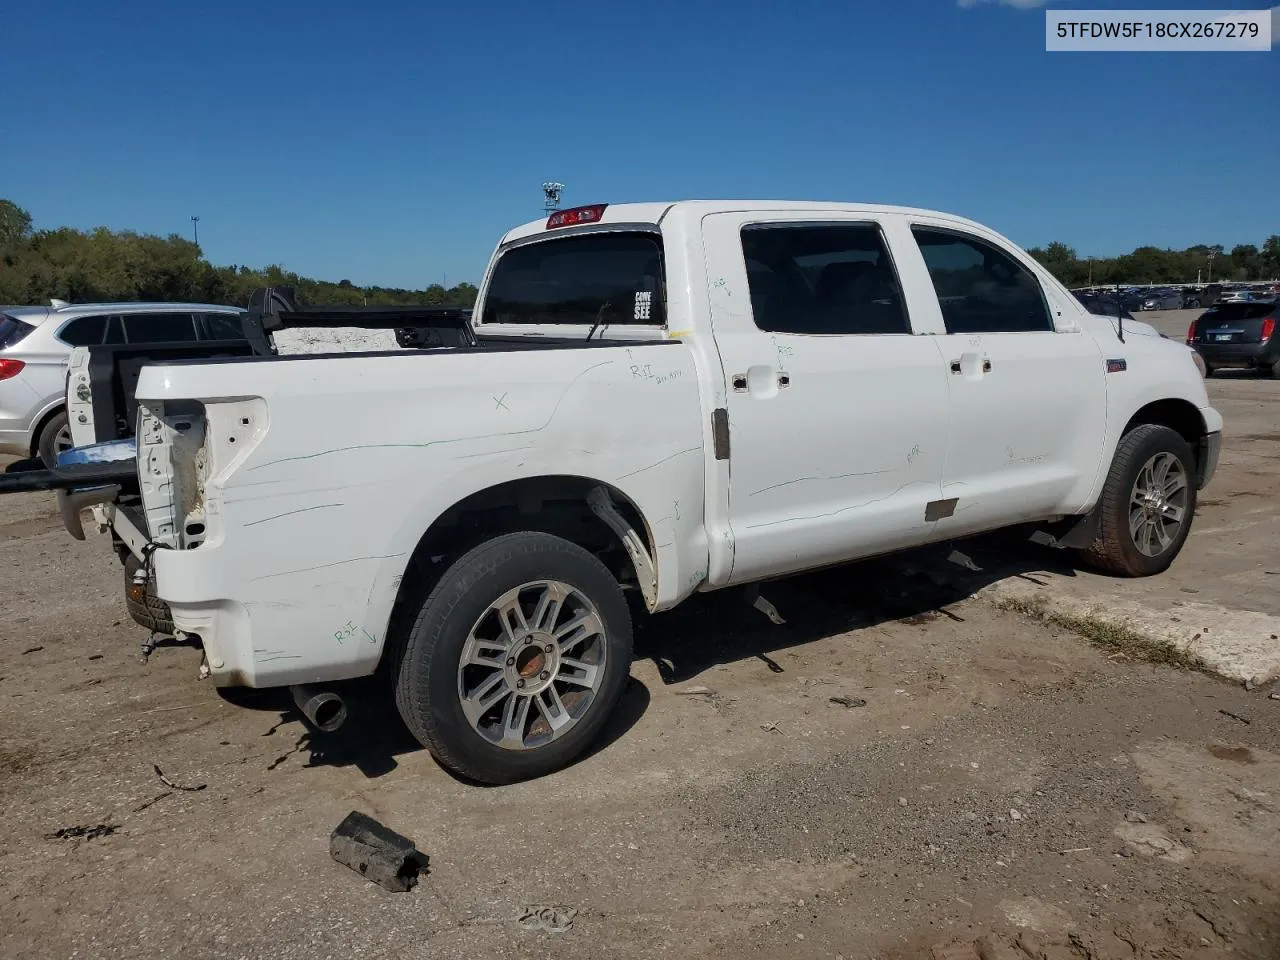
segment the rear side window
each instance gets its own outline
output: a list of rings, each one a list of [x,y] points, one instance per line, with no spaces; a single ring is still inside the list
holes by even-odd
[[[64,342],[74,347],[98,345],[102,343],[106,322],[106,318],[102,316],[86,316],[72,320],[64,326],[58,336]]]
[[[898,280],[878,225],[852,224],[784,224],[744,226],[741,237],[755,324],[761,331],[800,334],[906,334],[911,332]]]
[[[243,340],[245,336],[239,315],[224,313],[205,313],[203,317],[204,330],[203,339],[215,341],[234,340]]]
[[[23,339],[32,331],[34,327],[8,315],[0,314],[0,350],[15,345]]]
[[[197,339],[192,313],[140,313],[124,315],[124,324],[127,340],[130,344],[195,341]]]
[[[483,307],[481,323],[613,325],[661,325],[665,323],[663,251],[659,237],[648,233],[611,232],[583,234],[532,243],[510,249],[501,256],[494,269]]]
[[[996,247],[972,236],[924,227],[913,227],[912,231],[928,268],[941,308],[947,332],[953,334],[1050,331],[1054,328],[1040,285],[1030,272]]]

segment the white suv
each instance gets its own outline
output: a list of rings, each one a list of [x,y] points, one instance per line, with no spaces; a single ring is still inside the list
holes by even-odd
[[[222,305],[179,303],[115,303],[71,304],[53,299],[48,306],[0,307],[0,455],[39,457],[49,466],[55,465],[57,453],[72,446],[64,401],[65,381],[68,357],[74,347],[113,344],[239,339],[243,336],[239,321],[240,308]]]

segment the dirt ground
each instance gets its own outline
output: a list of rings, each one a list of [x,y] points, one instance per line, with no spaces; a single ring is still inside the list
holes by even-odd
[[[944,575],[948,549],[795,578],[763,590],[788,623],[776,627],[734,595],[711,595],[641,625],[625,705],[599,746],[581,763],[543,780],[491,790],[453,780],[410,740],[371,687],[354,689],[353,718],[339,735],[313,737],[278,692],[223,694],[197,681],[198,651],[165,646],[140,663],[141,632],[124,612],[121,571],[104,538],[71,541],[45,495],[0,497],[0,957],[218,957],[273,958],[857,958],[955,960],[1280,958],[1280,703],[1270,692],[1149,663],[973,596],[975,582],[1034,576],[1050,552],[1003,535],[961,545],[983,570]],[[1280,381],[1228,373],[1208,386],[1227,423],[1223,463],[1203,502],[1188,548],[1166,577],[1105,585],[1134,602],[1190,600],[1258,614],[1278,615],[1280,497]],[[328,833],[355,808],[412,837],[430,857],[429,872],[411,893],[389,894],[329,858]],[[102,837],[57,836],[60,829],[102,826]],[[1187,323],[1177,315],[1154,318],[1176,337]],[[567,930],[536,929],[540,916]]]

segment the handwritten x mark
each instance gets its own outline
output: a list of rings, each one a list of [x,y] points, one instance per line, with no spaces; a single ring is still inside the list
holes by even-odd
[[[501,408],[509,410],[505,403],[505,398],[508,394],[504,392],[501,396],[497,396],[493,398],[496,404],[495,409]]]

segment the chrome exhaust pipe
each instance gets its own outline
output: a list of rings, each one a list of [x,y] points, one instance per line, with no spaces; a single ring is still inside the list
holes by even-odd
[[[323,732],[333,732],[340,728],[347,718],[347,707],[342,697],[331,691],[308,685],[294,685],[289,687],[296,706],[313,727]]]

